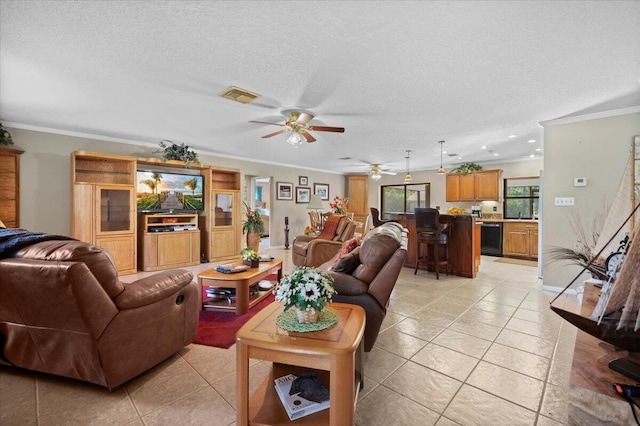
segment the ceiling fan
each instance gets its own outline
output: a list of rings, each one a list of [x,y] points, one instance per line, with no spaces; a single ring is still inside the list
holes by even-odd
[[[310,143],[317,140],[308,131],[324,131],[329,132],[344,133],[345,129],[341,127],[317,126],[308,124],[314,117],[314,115],[304,112],[292,111],[284,123],[285,124],[261,121],[249,121],[252,123],[275,125],[285,127],[284,129],[262,136],[262,138],[267,138],[291,131],[292,133],[287,140],[287,142],[297,147],[305,141]]]
[[[370,174],[372,179],[377,180],[381,179],[382,175],[382,174],[391,175],[396,175],[397,173],[388,170],[384,170],[382,169],[380,164],[372,164],[369,173]]]

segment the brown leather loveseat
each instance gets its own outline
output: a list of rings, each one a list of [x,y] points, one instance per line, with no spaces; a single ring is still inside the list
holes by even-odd
[[[405,261],[408,238],[407,230],[398,223],[394,222],[387,222],[369,231],[363,239],[360,246],[351,253],[346,255],[340,263],[352,263],[342,273],[332,269],[343,270],[342,266],[334,259],[322,265],[320,269],[327,270],[334,278],[334,284],[337,294],[332,297],[332,301],[356,304],[364,308],[366,313],[366,321],[364,337],[364,351],[370,351],[375,343],[389,303],[389,299]]]
[[[292,261],[295,266],[317,267],[331,259],[338,253],[344,242],[354,237],[356,225],[348,216],[342,215],[331,215],[325,224],[323,232],[317,236],[313,236],[301,235],[296,237],[293,242],[292,253]]]
[[[149,369],[192,342],[197,332],[199,309],[197,283],[192,281],[192,274],[184,270],[164,271],[131,283],[121,283],[112,259],[107,251],[83,242],[72,240],[51,240],[36,243],[20,249],[9,257],[0,260],[0,364],[9,365],[82,380],[113,388]]]

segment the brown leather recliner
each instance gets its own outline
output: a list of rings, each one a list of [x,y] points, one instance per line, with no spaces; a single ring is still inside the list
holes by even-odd
[[[164,271],[131,283],[120,282],[113,260],[107,251],[83,242],[71,240],[53,240],[36,243],[21,249],[11,257],[0,260],[0,364],[9,365],[82,380],[113,388],[136,376],[164,360],[191,342],[197,333],[199,311],[198,288],[190,272],[183,270]]]
[[[342,215],[331,215],[325,224],[323,232],[318,236],[313,236],[301,235],[296,237],[293,242],[292,249],[292,261],[295,266],[300,266],[317,267],[331,259],[338,253],[344,242],[354,237],[356,225],[349,217]],[[330,235],[327,234],[328,229]]]
[[[332,297],[333,301],[359,305],[365,309],[366,315],[366,321],[364,337],[364,351],[370,351],[375,343],[389,303],[389,299],[406,258],[408,231],[396,222],[387,222],[369,231],[363,239],[358,254],[359,264],[352,274],[329,270],[334,264],[334,259],[322,265],[320,269],[327,270],[334,278],[334,284],[337,294]]]

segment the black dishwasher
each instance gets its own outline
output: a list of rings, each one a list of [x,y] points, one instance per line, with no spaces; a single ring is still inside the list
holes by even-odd
[[[483,255],[502,256],[503,226],[501,222],[483,222],[481,226],[481,254]]]

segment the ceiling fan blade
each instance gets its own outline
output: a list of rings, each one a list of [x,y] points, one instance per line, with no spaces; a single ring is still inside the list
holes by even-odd
[[[250,123],[254,123],[265,124],[281,126],[285,126],[285,124],[275,123],[271,122],[259,121],[249,121]]]
[[[341,127],[320,126],[309,126],[308,130],[317,131],[324,131],[331,132],[344,133],[345,129]]]
[[[277,131],[273,133],[262,136],[261,138],[267,138],[275,136],[286,132],[290,130],[288,129],[284,129]]]
[[[392,175],[394,176],[398,174],[396,172],[386,171],[380,171],[379,173],[383,174]]]
[[[300,134],[305,138],[307,142],[312,143],[310,142],[315,142],[316,140],[312,135],[305,131],[301,131]]]
[[[305,125],[312,119],[314,118],[314,115],[313,115],[306,113],[302,112],[304,113],[300,113],[299,117],[297,118],[296,123],[299,123]]]

